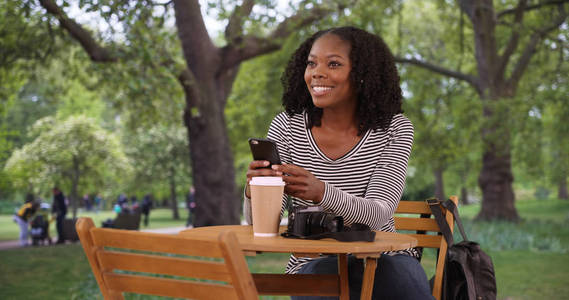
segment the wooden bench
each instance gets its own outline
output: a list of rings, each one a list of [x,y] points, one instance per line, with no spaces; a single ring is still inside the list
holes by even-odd
[[[442,291],[442,283],[444,267],[448,245],[442,235],[438,225],[431,213],[429,206],[426,201],[401,201],[394,216],[396,230],[400,233],[405,233],[417,238],[418,242],[417,247],[430,248],[434,248],[439,249],[436,265],[432,294],[436,299],[440,300]],[[454,219],[452,213],[446,211],[446,209],[441,208],[452,232],[454,225]],[[458,199],[455,195],[449,198],[458,206]],[[401,232],[402,230],[407,231],[416,231],[413,233],[409,233]]]
[[[140,212],[128,212],[126,213],[122,213],[118,214],[113,223],[113,228],[120,229],[135,230],[139,230],[140,226],[141,214]]]
[[[82,245],[101,291],[105,299],[123,299],[123,292],[181,298],[204,299],[258,299],[258,294],[251,274],[246,263],[243,252],[233,232],[222,232],[217,239],[207,238],[191,238],[182,236],[103,228],[96,228],[90,218],[80,218],[77,222],[76,227]]]

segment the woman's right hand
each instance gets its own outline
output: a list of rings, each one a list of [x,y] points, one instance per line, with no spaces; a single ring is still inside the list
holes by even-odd
[[[249,166],[248,170],[246,174],[247,178],[247,181],[245,193],[248,198],[251,197],[249,184],[252,178],[252,177],[269,176],[281,176],[282,174],[281,172],[268,168],[270,162],[261,160],[262,161],[252,161]]]

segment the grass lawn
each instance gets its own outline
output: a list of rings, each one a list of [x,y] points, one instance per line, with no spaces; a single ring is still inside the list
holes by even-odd
[[[172,213],[171,209],[160,208],[151,210],[148,228],[161,228],[185,226],[187,218],[187,210],[182,208],[179,209],[180,219],[175,221],[172,217]],[[0,215],[0,241],[13,240],[19,240],[19,227],[12,219],[12,215]],[[114,219],[116,215],[115,211],[103,211],[98,213],[92,212],[78,211],[78,217],[91,217],[93,220],[96,226],[100,226],[103,221],[110,218]],[[50,237],[56,237],[55,220],[50,225]],[[71,218],[72,214],[68,212],[67,217]],[[144,228],[144,226],[141,218],[141,228]]]
[[[472,222],[471,218],[478,212],[479,207],[474,205],[460,208],[469,237],[473,240],[478,241],[492,258],[495,266],[498,289],[498,299],[511,300],[550,299],[569,299],[569,288],[567,281],[569,274],[569,201],[550,201],[519,201],[516,205],[524,221],[516,224],[497,222]],[[102,299],[95,281],[79,244],[8,250],[0,252],[0,299]],[[288,254],[264,254],[247,258],[252,272],[267,272],[282,273],[288,259]],[[151,219],[151,226],[184,226],[184,219],[175,222],[165,220],[170,217],[170,211],[153,211],[155,219]],[[422,263],[425,267],[430,278],[434,268],[434,253],[426,253]],[[160,298],[135,295],[129,295],[126,299],[164,299]],[[288,299],[288,297],[263,297],[263,299]]]
[[[13,249],[1,251],[0,266],[0,299],[49,299],[53,300],[60,299],[72,299],[72,295],[76,294],[81,282],[87,282],[92,276],[90,267],[79,243],[75,244],[46,247],[31,247],[23,249]]]

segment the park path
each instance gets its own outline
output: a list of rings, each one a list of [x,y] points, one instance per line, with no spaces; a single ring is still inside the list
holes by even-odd
[[[164,233],[171,234],[176,234],[185,229],[191,228],[191,226],[189,227],[179,226],[177,227],[162,228],[154,229],[142,229],[139,231],[148,232]],[[0,251],[9,249],[20,248],[20,244],[18,240],[13,240],[15,241],[0,241]],[[283,218],[281,221],[281,225],[286,225],[288,222],[287,218]],[[246,225],[245,221],[242,220],[241,225]]]
[[[162,228],[154,229],[142,229],[139,231],[148,232],[164,233],[171,234],[176,234],[183,230],[188,228],[182,226],[177,227]],[[6,250],[8,249],[21,248],[19,240],[15,240],[11,241],[0,241],[0,250]],[[56,244],[51,244],[54,245]]]

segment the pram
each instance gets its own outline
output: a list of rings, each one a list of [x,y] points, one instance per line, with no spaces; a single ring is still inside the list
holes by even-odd
[[[32,245],[36,246],[36,245],[49,243],[51,246],[52,241],[49,235],[49,220],[45,216],[40,214],[34,217],[31,222],[31,232],[30,232],[32,239]]]

